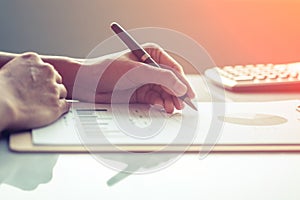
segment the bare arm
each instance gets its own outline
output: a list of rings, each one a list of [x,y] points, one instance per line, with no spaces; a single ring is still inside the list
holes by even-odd
[[[82,59],[77,59],[68,57],[60,56],[56,56],[40,55],[42,56],[38,56],[46,63],[48,63],[52,65],[58,72],[60,74],[63,76],[63,83],[67,89],[69,95],[73,94],[72,93],[73,88],[75,77],[76,79],[76,74],[82,62]],[[0,51],[0,69],[6,64],[10,61],[18,56],[22,55],[21,54],[9,53]],[[68,96],[69,99],[72,96]]]
[[[168,112],[173,112],[174,108],[179,109],[183,109],[183,103],[178,97],[186,93],[190,98],[194,98],[195,94],[187,80],[183,71],[182,66],[172,58],[160,47],[154,44],[149,44],[144,47],[156,61],[164,67],[162,69],[154,68],[146,64],[138,62],[131,52],[125,51],[90,60],[76,59],[74,58],[58,56],[41,56],[43,62],[51,64],[58,72],[62,77],[62,81],[68,92],[67,99],[76,99],[82,101],[101,103],[111,103],[112,95],[114,91],[126,93],[133,88],[137,90],[132,96],[129,103],[143,103],[161,105]],[[0,65],[6,63],[17,55],[16,54],[4,53],[0,53]],[[79,82],[76,86],[76,96],[73,92],[74,83],[77,78],[79,68],[81,73]],[[130,80],[125,83],[120,85],[120,88],[115,88],[116,84],[120,79],[125,79]],[[120,103],[128,103],[127,100],[120,100]],[[97,86],[93,86],[96,82]]]
[[[178,63],[160,47],[154,44],[144,44],[146,50],[163,68],[155,68],[146,64],[137,61],[134,55],[128,51],[124,51],[89,60],[82,60],[63,57],[43,57],[43,60],[52,64],[63,77],[63,81],[68,91],[68,97],[82,101],[101,103],[111,103],[112,95],[116,93],[118,103],[143,103],[162,106],[167,112],[172,113],[174,109],[183,109],[183,103],[178,97],[187,94],[190,98],[194,98],[195,94],[185,76],[182,66]],[[127,97],[132,89],[136,89],[129,102]],[[77,80],[75,93],[73,93],[73,87],[76,78]],[[80,73],[76,73],[80,70]]]

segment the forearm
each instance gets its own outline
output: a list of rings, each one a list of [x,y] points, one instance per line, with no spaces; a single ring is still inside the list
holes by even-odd
[[[63,79],[63,83],[66,87],[68,90],[68,96],[69,98],[72,93],[73,87],[77,72],[79,69],[83,61],[82,59],[78,59],[67,57],[59,56],[55,56],[41,55],[42,60],[45,62],[50,64],[54,66],[54,67],[59,73],[62,77]],[[13,59],[18,56],[19,56],[19,54],[9,53],[0,51],[0,69],[6,64]]]
[[[104,71],[108,65],[112,62],[113,54],[109,55],[95,58],[83,59],[74,58],[58,56],[42,56],[43,61],[52,65],[53,65],[62,77],[63,83],[67,89],[68,94],[66,98],[72,99],[73,88],[77,77],[77,73],[81,67],[81,78],[85,76],[87,80],[83,82],[89,82],[88,80],[92,80],[96,73],[97,74],[101,74],[101,71],[105,72]],[[108,77],[108,79],[110,78],[112,77]]]
[[[109,55],[91,59],[83,59],[73,58],[62,56],[56,56],[40,55],[41,59],[45,62],[50,64],[54,66],[54,67],[62,77],[62,82],[66,88],[67,90],[67,97],[68,99],[72,99],[73,89],[77,74],[81,66],[90,66],[97,65],[97,71],[94,67],[94,69],[83,70],[85,71],[81,73],[87,73],[87,78],[89,78],[89,76],[93,76],[93,75],[95,71],[99,73],[99,70],[104,70],[106,67],[111,61],[114,57],[114,56],[118,56],[118,54],[114,55],[115,54],[111,54]],[[11,60],[20,55],[18,54],[0,52],[0,68],[10,61]]]
[[[64,68],[72,66],[81,64],[83,61],[83,59],[73,58],[62,56],[54,56],[44,55],[40,55],[43,61],[52,64],[56,69],[57,70],[61,70],[61,72]],[[20,55],[20,54],[4,52],[0,51],[0,68],[1,68],[7,63],[11,60]],[[66,64],[69,65],[71,65],[70,66],[66,66]]]

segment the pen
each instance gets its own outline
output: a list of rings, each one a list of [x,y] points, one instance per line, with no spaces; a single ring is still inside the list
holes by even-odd
[[[132,36],[117,23],[115,22],[114,21],[111,25],[111,28],[126,45],[136,57],[138,60],[144,63],[151,65],[151,66],[161,68],[159,64],[143,49]],[[182,100],[188,105],[192,108],[197,111],[198,110],[189,97],[186,94],[180,97],[178,97]]]

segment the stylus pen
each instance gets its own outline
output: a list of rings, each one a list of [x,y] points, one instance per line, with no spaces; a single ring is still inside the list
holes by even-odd
[[[159,64],[153,60],[149,54],[138,44],[132,36],[117,23],[115,22],[114,21],[111,25],[111,28],[126,45],[136,57],[138,60],[142,62],[150,65],[156,67],[161,68]],[[192,108],[197,111],[198,110],[189,97],[186,94],[180,97],[178,97],[182,100],[188,105]]]

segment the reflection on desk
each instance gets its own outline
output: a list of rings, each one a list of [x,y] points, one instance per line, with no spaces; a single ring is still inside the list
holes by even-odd
[[[35,190],[40,184],[44,184],[50,182],[52,178],[53,169],[58,159],[59,154],[33,153],[16,153],[9,151],[7,139],[2,139],[0,142],[0,185],[3,183],[25,190]],[[107,180],[107,185],[112,186],[138,171],[152,171],[161,165],[165,167],[164,163],[173,160],[178,159],[178,155],[170,153],[152,154],[143,153],[123,154],[104,153],[100,156],[110,162],[118,162],[125,168],[122,170],[115,169],[116,174]]]
[[[40,184],[49,182],[52,178],[52,172],[58,158],[58,154],[41,154],[19,153],[14,153],[9,151],[7,141],[3,138],[0,142],[0,185],[3,183],[11,185],[19,188],[23,190],[34,190]]]
[[[162,165],[162,169],[163,168],[167,167],[163,164],[169,161],[172,159],[178,159],[178,154],[174,153],[165,153],[155,154],[143,153],[139,153],[127,154],[129,153],[121,154],[113,154],[108,153],[104,154],[101,154],[101,157],[105,159],[109,159],[111,161],[115,161],[123,163],[127,165],[123,170],[118,172],[118,173],[107,181],[107,186],[112,186],[129,176],[140,170],[140,174],[143,174],[143,172],[147,173],[160,170],[159,166]],[[171,163],[174,162],[173,160]]]

